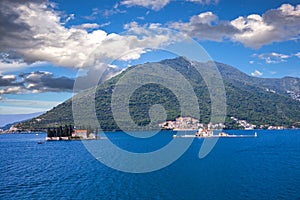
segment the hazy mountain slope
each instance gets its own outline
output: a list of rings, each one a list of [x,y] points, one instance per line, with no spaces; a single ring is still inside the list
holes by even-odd
[[[19,122],[21,121],[30,119],[38,116],[42,114],[44,112],[36,112],[38,113],[22,114],[0,114],[0,127],[2,127],[8,124],[13,124],[11,123]]]
[[[216,62],[216,65],[225,80],[231,83],[241,85],[239,84],[245,85],[249,85],[263,89],[270,92],[274,92],[287,96],[291,97],[291,93],[298,95],[300,94],[300,79],[298,78],[291,77],[277,78],[259,78],[250,76],[246,74],[231,66],[224,64]]]

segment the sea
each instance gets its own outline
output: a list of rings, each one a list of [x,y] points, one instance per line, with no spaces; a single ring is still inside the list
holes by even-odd
[[[121,199],[125,200],[140,199],[203,199],[207,200],[222,199],[230,200],[243,199],[284,199],[289,200],[300,199],[300,130],[256,130],[258,138],[220,138],[207,156],[199,159],[199,150],[205,139],[195,138],[182,156],[167,166],[157,170],[145,173],[129,173],[108,167],[93,155],[82,141],[45,141],[46,133],[24,134],[0,134],[0,199],[106,199]],[[123,132],[115,132],[107,133],[102,137],[103,143],[108,140],[121,149],[138,153],[142,153],[159,150],[172,141],[175,131],[162,131],[149,138],[136,138]],[[119,162],[118,157],[115,152],[103,147],[103,151],[110,155],[113,162]],[[231,134],[254,134],[254,131],[233,131],[226,131]],[[177,142],[184,142],[184,138],[176,138]],[[102,150],[100,141],[99,149]],[[168,155],[173,155],[171,150]],[[86,142],[96,142],[91,140]],[[38,144],[39,140],[43,144]]]

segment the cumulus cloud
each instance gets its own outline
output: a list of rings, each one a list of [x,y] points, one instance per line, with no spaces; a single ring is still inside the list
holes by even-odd
[[[75,83],[75,79],[63,76],[57,76],[59,77],[54,76],[51,72],[43,71],[36,71],[28,73],[23,73],[18,76],[14,75],[0,75],[0,94],[8,94],[31,93],[54,92],[69,92],[73,91],[74,83]],[[76,79],[82,83],[86,83],[86,85],[81,85],[80,88],[75,88],[81,90],[89,88],[96,85],[88,85],[92,79],[98,80],[99,84],[100,84],[109,79],[117,75],[123,71],[116,65],[109,65],[106,67],[101,67],[102,72],[99,78],[99,70],[94,68],[89,69],[86,74],[84,74]]]
[[[262,16],[258,15],[250,15],[247,17],[240,17],[236,19],[231,22],[233,26],[237,27],[241,31],[239,34],[235,34],[232,38],[233,40],[238,41],[242,43],[246,46],[257,48],[261,47],[262,45],[269,44],[275,42],[290,40],[299,38],[300,30],[300,5],[294,6],[288,4],[283,4],[277,9],[273,9],[268,11],[264,14]]]
[[[64,76],[58,77],[54,77],[53,73],[41,71],[35,71],[37,72],[33,72],[25,74],[20,75],[23,79],[24,87],[28,90],[34,91],[35,93],[49,91],[53,92],[70,91],[73,89],[74,81],[75,80]]]
[[[264,14],[262,16],[258,15],[250,15],[247,17],[240,17],[232,21],[232,24],[242,32],[236,34],[231,38],[235,41],[238,41],[249,47],[258,48],[264,45],[276,42],[291,40],[299,38],[300,30],[300,5],[294,6],[287,4],[283,4],[277,9],[273,9],[268,11]]]
[[[0,94],[19,94],[24,92],[24,91],[23,87],[19,86],[15,86],[13,87],[9,87],[1,89],[0,90]]]
[[[172,28],[180,30],[188,34],[189,36],[199,38],[197,39],[204,40],[221,41],[225,38],[228,38],[233,35],[239,32],[238,29],[233,26],[228,22],[224,21],[219,21],[218,16],[217,16],[211,12],[206,12],[198,15],[194,16],[191,17],[189,22],[186,23],[182,22],[174,22],[169,24],[169,27]]]
[[[273,52],[271,53],[255,54],[253,54],[253,56],[265,61],[268,64],[274,64],[284,62],[286,62],[286,58],[287,59],[291,57],[289,55]]]
[[[20,64],[27,63],[33,63],[43,61],[49,62],[59,66],[83,68],[98,65],[96,64],[108,59],[113,60],[122,57],[124,53],[128,52],[143,53],[145,47],[150,48],[159,48],[165,40],[170,40],[169,35],[163,33],[159,34],[155,34],[144,31],[142,38],[135,35],[121,35],[113,33],[109,34],[102,30],[96,30],[89,32],[84,28],[96,28],[97,24],[83,24],[76,27],[67,28],[62,25],[61,20],[60,13],[55,11],[47,2],[37,3],[34,1],[28,1],[27,2],[2,0],[0,4],[0,9],[1,13],[0,20],[1,25],[0,32],[0,52],[8,52],[13,50],[15,54],[22,58]],[[135,59],[140,57],[137,55],[127,59]],[[129,27],[128,32],[132,29],[138,29],[135,27]],[[142,27],[145,29],[148,27]]]
[[[124,0],[120,3],[123,5],[130,6],[128,7],[135,6],[140,6],[153,9],[154,10],[159,10],[165,6],[171,1],[169,0]]]
[[[263,73],[257,70],[256,70],[250,74],[253,76],[258,77],[259,77],[263,75]]]
[[[271,9],[262,15],[254,14],[245,17],[241,16],[231,21],[219,21],[217,16],[211,12],[205,12],[190,18],[189,22],[174,22],[168,25],[171,27],[183,31],[189,35],[197,38],[201,40],[207,40],[220,41],[227,38],[235,42],[239,42],[248,47],[255,48],[259,48],[264,45],[270,44],[274,42],[278,42],[290,40],[299,39],[300,29],[300,5],[294,6],[287,4],[283,4],[277,9]]]
[[[60,77],[54,77],[53,73],[41,71],[37,71],[35,72],[20,74],[18,79],[15,75],[6,75],[0,76],[0,94],[8,94],[29,93],[52,92],[72,91],[74,82],[74,79],[62,76]]]
[[[272,39],[270,39],[275,37],[274,32],[274,27],[271,25],[266,23],[262,17],[258,15],[254,14],[253,14],[246,17],[240,17],[232,21],[231,20],[231,25],[238,29],[239,31],[231,36],[232,41],[237,41],[242,43],[246,46],[255,48],[259,48],[263,44],[267,44],[272,42]]]
[[[0,2],[1,20],[0,35],[0,74],[11,68],[12,69],[33,66],[42,62],[49,63],[64,67],[73,67],[86,69],[87,73],[83,76],[77,78],[82,81],[81,88],[76,88],[76,92],[81,89],[86,89],[95,85],[87,85],[93,80],[99,80],[98,74],[102,74],[99,84],[121,72],[115,67],[107,66],[107,63],[117,60],[129,61],[140,58],[141,54],[145,53],[147,48],[158,48],[173,41],[178,39],[172,35],[163,31],[155,32],[154,29],[160,29],[159,25],[147,25],[141,26],[136,23],[126,24],[127,34],[120,35],[113,33],[109,34],[102,30],[87,31],[86,29],[99,28],[99,24],[84,24],[68,28],[64,27],[61,21],[60,13],[56,12],[52,7],[45,2],[36,3],[35,1],[26,2],[5,0],[5,13],[2,6],[3,2]],[[73,91],[74,80],[67,77],[55,77],[51,72],[38,72],[23,74],[15,80],[8,80],[7,77],[1,77],[0,95],[6,94],[52,92]],[[7,26],[6,21],[11,28],[3,30],[1,28]],[[10,25],[10,19],[6,18],[10,18],[15,22]]]
[[[28,67],[28,64],[27,64],[21,59],[17,56],[14,55],[14,52],[4,53],[5,52],[0,52],[0,74],[3,74],[3,72],[13,71],[18,69]]]
[[[0,75],[0,87],[10,86],[14,86],[19,84],[16,82],[16,76],[12,75]]]
[[[1,5],[5,4],[5,11],[15,16],[13,22],[14,22],[15,29],[10,29],[1,31],[0,44],[0,50],[3,51],[14,49],[18,55],[24,59],[24,62],[30,63],[38,61],[48,61],[57,65],[68,66],[81,66],[86,55],[84,53],[78,52],[80,43],[84,38],[82,37],[87,37],[87,41],[89,41],[95,37],[99,37],[99,33],[92,33],[90,36],[86,31],[73,28],[68,29],[63,27],[60,22],[60,16],[45,3],[40,3],[28,2],[20,4],[8,1],[2,1]],[[7,23],[10,23],[10,20],[7,20],[8,15],[2,15],[2,19],[3,27],[7,27]],[[86,47],[88,42],[83,42],[82,45]],[[4,8],[1,6],[1,13],[4,13]],[[73,61],[71,61],[70,57],[74,57]],[[3,31],[7,34],[2,34]],[[106,32],[101,35],[106,35]]]

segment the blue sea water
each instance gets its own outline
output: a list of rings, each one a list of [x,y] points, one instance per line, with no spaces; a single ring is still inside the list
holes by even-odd
[[[43,132],[38,135],[32,134],[20,134],[0,135],[0,199],[235,199],[300,199],[300,130],[282,130],[278,131],[257,131],[259,138],[220,138],[211,152],[204,159],[199,159],[198,155],[203,139],[195,139],[190,147],[177,161],[165,168],[154,172],[138,174],[117,171],[106,166],[94,158],[80,141],[53,141],[37,145],[37,141],[43,140],[46,136]],[[122,148],[137,152],[146,152],[161,148],[172,140],[173,131],[159,133],[150,139],[140,139],[129,137],[120,132],[108,133],[109,139]],[[253,131],[230,131],[230,133],[241,134],[253,134]],[[111,159],[117,159],[113,154]]]

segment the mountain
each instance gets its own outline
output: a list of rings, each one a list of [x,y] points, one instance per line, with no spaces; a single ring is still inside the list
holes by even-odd
[[[203,71],[215,64],[222,76],[226,92],[227,116],[226,125],[230,127],[233,125],[229,117],[235,117],[239,119],[243,119],[253,124],[260,125],[282,125],[286,126],[297,125],[300,120],[300,102],[295,98],[300,92],[300,80],[297,78],[287,77],[280,79],[272,79],[252,77],[231,66],[217,62],[213,63],[211,62],[203,63],[190,61],[182,57],[164,60],[156,63],[147,63],[137,66],[144,66],[151,69],[149,76],[157,74],[157,66],[171,67],[181,74],[189,82],[196,94],[198,99],[200,112],[200,121],[204,123],[208,123],[210,119],[211,107],[211,101],[208,90],[204,80],[195,68],[195,66],[199,67]],[[136,90],[129,99],[129,110],[132,120],[137,124],[143,126],[150,124],[149,110],[153,104],[160,104],[166,109],[166,115],[168,120],[172,120],[181,115],[179,101],[171,90],[159,84],[146,84]],[[120,74],[97,86],[95,96],[95,109],[99,121],[103,130],[118,130],[119,128],[114,119],[111,108],[111,98],[117,82],[127,73],[136,68],[136,66],[132,66]],[[30,120],[19,124],[18,126],[23,129],[40,128],[68,124],[73,124],[72,107],[72,99],[70,99],[35,119]],[[90,126],[91,117],[85,110],[86,103],[86,97],[92,98],[91,88],[75,96],[77,104],[82,108],[79,113],[82,126]],[[168,76],[167,70],[164,75],[169,81],[174,77]],[[124,89],[128,88],[131,84],[123,85]],[[154,123],[149,125],[155,127]]]
[[[22,114],[0,114],[0,127],[2,127],[8,124],[12,124],[18,122],[26,120],[39,116],[45,112],[36,112],[38,113]]]
[[[224,79],[230,83],[239,85],[240,84],[252,86],[262,89],[268,92],[271,92],[280,94],[286,96],[288,96],[294,99],[299,101],[300,99],[300,79],[298,78],[291,77],[277,78],[263,78],[253,77],[246,74],[231,66],[220,63],[215,63],[217,66],[223,78]]]

